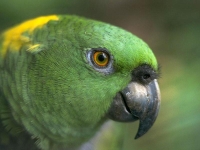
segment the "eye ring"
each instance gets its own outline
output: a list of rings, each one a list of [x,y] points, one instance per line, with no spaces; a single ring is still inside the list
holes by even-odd
[[[92,65],[93,69],[104,74],[104,75],[108,75],[113,73],[115,71],[114,67],[113,63],[114,65],[114,59],[112,55],[111,54],[108,49],[99,47],[100,48],[90,48],[86,49],[86,56],[87,60],[91,67]]]
[[[95,64],[100,67],[106,67],[108,64],[110,60],[109,55],[109,54],[103,51],[94,51],[94,53],[92,55],[92,59]]]

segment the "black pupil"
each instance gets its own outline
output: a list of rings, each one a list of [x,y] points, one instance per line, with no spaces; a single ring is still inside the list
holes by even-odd
[[[99,54],[98,59],[101,63],[102,62],[106,59],[106,55],[104,53],[100,53],[102,54]]]
[[[147,79],[150,78],[150,74],[144,74],[143,77],[143,79]]]

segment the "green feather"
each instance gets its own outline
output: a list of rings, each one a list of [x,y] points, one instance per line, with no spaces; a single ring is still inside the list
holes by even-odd
[[[50,149],[60,149],[64,147],[76,147],[91,139],[106,120],[105,115],[116,93],[124,88],[130,82],[131,78],[130,74],[133,69],[142,64],[148,64],[157,72],[158,66],[155,57],[148,45],[134,35],[120,28],[104,23],[75,16],[58,16],[56,20],[52,19],[46,23],[41,27],[36,27],[31,33],[28,28],[21,33],[20,40],[16,42],[12,45],[8,45],[6,51],[3,52],[5,45],[1,44],[0,71],[0,91],[4,98],[0,99],[1,104],[6,102],[7,111],[9,111],[9,118],[14,121],[5,123],[8,128],[14,128],[8,126],[18,126],[23,129],[20,134],[29,135],[37,141],[38,147],[45,150]],[[94,69],[87,60],[87,51],[92,48],[106,48],[110,54],[113,61],[113,65],[114,71],[109,74],[104,74]],[[5,43],[6,37],[3,33],[1,43]],[[16,43],[21,48],[14,50]],[[1,120],[3,124],[3,118],[1,114]],[[17,132],[13,135],[17,136]]]

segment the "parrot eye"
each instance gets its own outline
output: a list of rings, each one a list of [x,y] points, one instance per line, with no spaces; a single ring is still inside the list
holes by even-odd
[[[107,49],[103,48],[92,48],[91,50],[90,48],[88,52],[87,50],[86,56],[90,65],[96,70],[105,74],[109,74],[113,72],[114,72],[113,65],[113,61],[112,57],[108,51]]]
[[[94,51],[92,58],[93,56],[93,59],[94,63],[100,67],[104,67],[107,66],[107,65],[109,61],[109,56],[106,52],[100,51],[96,51],[95,53]]]

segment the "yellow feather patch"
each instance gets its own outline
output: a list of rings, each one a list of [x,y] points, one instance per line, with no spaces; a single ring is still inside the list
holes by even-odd
[[[37,44],[30,46],[27,50],[28,52],[32,52],[36,53],[40,51],[41,50],[40,47],[42,45],[38,44]]]
[[[42,28],[45,24],[51,20],[59,20],[58,16],[54,15],[49,16],[39,17],[35,19],[29,20],[21,24],[10,29],[3,34],[4,40],[2,46],[1,56],[2,54],[3,58],[7,52],[8,48],[8,47],[13,51],[19,51],[22,45],[25,44],[27,44],[32,41],[31,40],[30,38],[23,35],[21,35],[25,32],[27,32],[31,35],[34,30],[34,29],[38,28]],[[30,51],[32,51],[30,50],[37,48],[35,47],[39,45],[32,45],[34,46],[27,50]],[[30,46],[32,46],[31,44]]]

